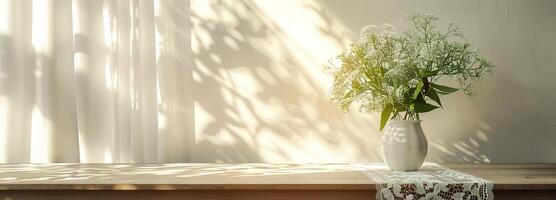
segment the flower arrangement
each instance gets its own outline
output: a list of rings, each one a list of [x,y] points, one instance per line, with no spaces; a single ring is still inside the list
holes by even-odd
[[[419,120],[419,114],[431,111],[442,106],[440,96],[452,93],[461,89],[466,95],[470,96],[474,94],[473,84],[482,77],[493,73],[493,65],[479,55],[478,50],[472,48],[470,43],[465,40],[460,29],[451,22],[445,32],[438,29],[438,17],[422,14],[414,14],[407,17],[411,23],[410,28],[402,32],[396,32],[392,25],[372,26],[364,27],[361,32],[359,41],[352,43],[349,49],[343,52],[327,64],[327,68],[333,70],[334,80],[330,94],[332,99],[338,104],[341,109],[348,111],[350,105],[355,102],[360,103],[360,112],[381,112],[380,124],[381,131],[389,119]],[[459,87],[451,87],[439,84],[440,79],[446,79],[457,80]]]

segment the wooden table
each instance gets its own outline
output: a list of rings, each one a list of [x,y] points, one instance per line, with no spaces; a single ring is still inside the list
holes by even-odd
[[[278,199],[307,200],[314,199],[325,200],[340,199],[344,200],[375,199],[375,183],[361,171],[353,168],[350,164],[2,164],[0,168],[0,200],[53,199],[181,199],[228,199],[232,200],[247,199],[260,199],[271,200]],[[444,165],[453,169],[471,174],[494,182],[495,199],[556,199],[556,164],[522,164],[520,165]]]

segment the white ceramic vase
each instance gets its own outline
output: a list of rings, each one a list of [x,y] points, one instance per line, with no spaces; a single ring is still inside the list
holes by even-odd
[[[400,171],[414,171],[419,169],[423,163],[426,156],[428,147],[426,138],[423,132],[420,124],[422,120],[389,120],[384,130],[382,140],[384,156],[384,159],[391,170]]]

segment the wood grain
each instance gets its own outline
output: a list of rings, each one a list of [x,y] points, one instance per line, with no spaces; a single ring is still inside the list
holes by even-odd
[[[269,200],[284,200],[282,199],[294,200],[375,200],[375,191],[369,190],[283,190],[279,191],[275,190],[169,190],[165,191],[161,190],[136,190],[132,191],[112,190],[70,190],[66,191],[62,190],[14,190],[10,191],[0,191],[0,199],[5,200],[100,200],[126,200],[130,199],[139,200],[258,200],[262,199]],[[552,200],[556,198],[556,190],[498,190],[493,192],[496,200]]]
[[[494,190],[556,190],[556,164],[504,164],[490,165],[485,164],[481,165],[445,165],[453,169],[480,177],[487,180],[493,181],[494,185]]]
[[[269,191],[261,190],[186,190],[160,191],[147,190],[133,191],[117,191],[113,190],[107,191],[74,190],[70,191],[40,191],[32,190],[30,191],[0,191],[0,199],[5,200],[75,200],[127,200],[131,199],[138,200],[262,200],[260,199],[269,200],[365,200],[373,200],[375,194],[373,191],[365,190],[306,190],[302,191],[298,190]]]
[[[0,165],[0,191],[35,190],[104,190],[124,191],[129,190],[159,190],[163,191],[174,190],[263,190],[267,191],[278,190],[284,190],[293,191],[298,190],[371,191],[375,189],[375,183],[362,172],[352,167],[348,164],[269,164],[253,163],[251,164],[87,164],[6,164]],[[447,167],[493,181],[495,190],[556,190],[556,164],[506,164],[504,165],[446,165]]]

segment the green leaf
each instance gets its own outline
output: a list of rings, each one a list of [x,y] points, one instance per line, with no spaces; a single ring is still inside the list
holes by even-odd
[[[440,99],[438,95],[434,89],[429,89],[426,93],[425,95],[434,101],[441,107],[442,107],[442,105]]]
[[[434,76],[438,74],[439,71],[440,73],[440,69],[439,69],[425,73],[424,77],[425,76],[426,77],[430,77]]]
[[[429,84],[439,93],[442,94],[448,94],[458,91],[459,89],[446,86],[434,84],[434,83]]]
[[[439,107],[431,104],[428,104],[421,95],[418,95],[422,97],[417,99],[419,99],[414,102],[414,109],[416,113],[422,113],[431,111]]]
[[[417,85],[413,93],[412,98],[414,100],[416,100],[420,93],[424,84],[421,80]]]
[[[415,111],[418,113],[423,113],[431,111],[437,108],[439,107],[431,104],[425,103],[425,104],[417,102],[415,102]]]
[[[381,114],[380,125],[379,131],[383,131],[382,130],[385,126],[389,118],[392,111],[392,107],[388,105],[382,110]]]

